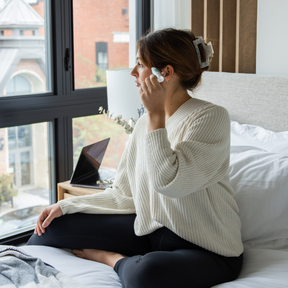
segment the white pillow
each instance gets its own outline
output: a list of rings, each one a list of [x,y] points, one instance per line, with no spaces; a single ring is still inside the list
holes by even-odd
[[[235,121],[231,121],[231,146],[239,145],[254,146],[265,150],[269,152],[279,153],[284,155],[288,155],[288,131],[284,132],[274,132],[263,128],[258,126],[247,124],[240,124]]]
[[[239,214],[242,225],[242,239],[245,246],[256,246],[260,248],[281,249],[288,248],[288,156],[275,153],[271,153],[255,147],[243,146],[232,146],[229,171],[230,175],[230,182],[235,191],[235,199],[240,210]]]

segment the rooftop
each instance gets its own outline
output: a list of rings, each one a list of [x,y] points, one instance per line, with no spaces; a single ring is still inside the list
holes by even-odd
[[[0,28],[27,28],[44,27],[44,20],[26,1],[22,0],[11,0],[7,1],[3,0],[0,0]],[[5,4],[6,1],[6,6]]]

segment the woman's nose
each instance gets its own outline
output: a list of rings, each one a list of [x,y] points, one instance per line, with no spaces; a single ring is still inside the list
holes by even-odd
[[[136,68],[138,67],[135,66],[130,73],[132,76],[136,77],[137,75],[137,69]]]

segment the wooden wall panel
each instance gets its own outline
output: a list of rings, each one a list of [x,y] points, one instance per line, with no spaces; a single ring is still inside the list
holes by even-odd
[[[249,73],[256,73],[256,48],[257,26],[257,0],[191,0],[191,28],[196,36],[202,36],[207,42],[211,41],[214,49],[214,55],[210,67],[210,71],[215,71]]]
[[[223,39],[222,46],[223,44],[222,55],[222,71],[229,72],[235,72],[235,67],[236,36],[236,15],[237,1],[235,0],[223,0]]]
[[[202,0],[193,0],[191,3],[191,27],[192,32],[196,35],[194,36],[203,36],[204,26],[204,1]]]
[[[256,73],[256,47],[257,25],[257,0],[240,0],[240,12],[239,35],[239,73]]]
[[[210,65],[210,71],[219,71],[219,47],[220,25],[220,0],[207,0],[207,34],[204,30],[204,35],[206,34],[206,39],[204,39],[208,42],[211,41],[214,51],[214,56]]]

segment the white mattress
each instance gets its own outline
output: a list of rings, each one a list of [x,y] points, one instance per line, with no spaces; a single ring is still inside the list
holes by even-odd
[[[232,282],[222,284],[213,287],[222,288],[288,288],[288,251],[250,248],[245,250],[244,259],[244,263],[242,271],[238,279]],[[88,287],[107,288],[113,288],[122,287],[118,276],[113,269],[105,265],[91,261],[78,258],[68,251],[51,247],[39,246],[22,246],[21,249],[33,256],[41,258],[45,262],[53,266],[57,269]]]
[[[121,288],[122,286],[119,278],[116,272],[110,267],[106,265],[92,261],[79,258],[74,255],[70,252],[65,250],[51,247],[43,246],[22,246],[18,248],[20,248],[28,254],[32,256],[37,257],[41,259],[63,273],[73,278],[84,285],[88,288]]]

